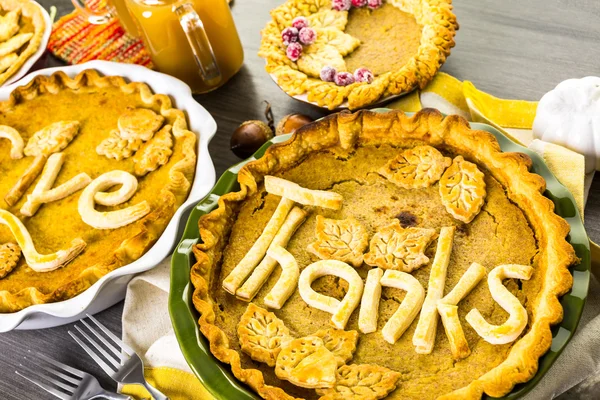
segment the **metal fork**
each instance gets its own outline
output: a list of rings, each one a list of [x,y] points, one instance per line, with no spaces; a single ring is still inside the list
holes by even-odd
[[[93,376],[87,373],[71,367],[38,353],[35,355],[45,361],[50,365],[36,363],[36,368],[27,367],[20,364],[20,368],[27,373],[27,375],[16,370],[15,373],[22,377],[58,398],[65,400],[88,400],[101,398],[112,400],[132,400],[129,396],[107,391],[101,387],[97,379]]]
[[[104,336],[91,326],[83,319],[79,321],[105,346],[103,347],[79,326],[75,324],[75,328],[94,349],[89,346],[80,338],[75,333],[68,331],[69,334],[87,353],[112,379],[121,384],[138,384],[144,386],[154,399],[159,400],[169,400],[166,396],[146,382],[143,372],[144,370],[143,362],[138,355],[107,328],[89,314],[85,315],[106,335]]]

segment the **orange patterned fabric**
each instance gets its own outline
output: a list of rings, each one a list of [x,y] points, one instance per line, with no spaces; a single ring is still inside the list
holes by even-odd
[[[53,31],[49,40],[48,48],[54,55],[70,64],[78,64],[93,60],[103,60],[137,64],[152,68],[152,63],[149,55],[145,50],[142,40],[131,36],[127,34],[116,18],[103,25],[96,25],[89,23],[86,17],[76,10],[60,19],[53,25]],[[86,3],[92,9],[101,9],[104,4],[104,0],[91,0]]]

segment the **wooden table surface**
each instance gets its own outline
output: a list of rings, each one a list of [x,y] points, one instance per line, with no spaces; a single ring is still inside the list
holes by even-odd
[[[470,80],[479,88],[500,97],[536,100],[562,80],[590,75],[600,75],[600,54],[597,47],[600,42],[600,2],[596,0],[455,0],[455,10],[461,27],[456,38],[457,45],[442,70],[460,79]],[[215,92],[196,98],[212,114],[218,125],[218,132],[209,146],[218,176],[227,168],[240,160],[229,151],[230,134],[244,120],[263,118],[264,99],[272,104],[276,120],[289,113],[300,112],[316,117],[324,115],[321,111],[300,103],[288,97],[273,83],[263,69],[264,61],[257,56],[260,39],[260,31],[269,18],[269,10],[284,0],[235,0],[232,10],[245,51],[245,63],[241,71],[224,86]],[[29,350],[42,352],[97,376],[106,388],[115,386],[66,333],[73,324],[60,327],[35,331],[16,331],[0,335],[0,397],[4,399],[35,400],[49,398],[45,393],[13,373]],[[600,178],[596,178],[592,187],[586,210],[586,227],[591,238],[600,242]],[[99,320],[115,331],[121,332],[121,303],[97,315]],[[58,17],[71,12],[73,8],[69,0],[40,0],[41,4],[48,9],[54,4],[58,9]],[[46,66],[65,65],[61,61],[49,55]],[[568,398],[585,397],[572,391]]]

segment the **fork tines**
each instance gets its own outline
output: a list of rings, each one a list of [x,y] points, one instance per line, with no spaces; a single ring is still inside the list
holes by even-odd
[[[68,331],[69,334],[105,372],[110,376],[116,373],[120,366],[134,353],[132,349],[124,343],[106,327],[89,314],[86,314],[87,318],[96,326],[94,327],[83,319],[79,322],[83,323],[84,329],[78,325],[73,326],[83,338],[78,337],[74,332]],[[88,333],[92,333],[91,337]]]
[[[47,357],[40,353],[35,355],[46,362],[44,363],[34,362],[26,357],[26,360],[31,361],[30,365],[35,365],[35,367],[31,366],[20,365],[22,371],[15,371],[15,373],[48,392],[58,398],[65,400],[71,399],[78,387],[85,373],[81,371]]]

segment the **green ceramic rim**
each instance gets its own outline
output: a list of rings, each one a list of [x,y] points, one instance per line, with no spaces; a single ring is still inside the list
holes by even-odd
[[[176,336],[184,357],[192,370],[208,391],[217,399],[255,400],[260,398],[233,376],[228,365],[219,362],[210,352],[208,342],[200,332],[197,323],[199,316],[191,300],[193,289],[190,280],[190,269],[194,262],[191,248],[199,241],[198,221],[201,216],[216,208],[218,199],[221,195],[238,190],[237,175],[242,166],[263,156],[269,146],[286,140],[292,135],[285,135],[276,137],[264,145],[250,158],[228,169],[220,178],[211,192],[192,209],[181,240],[172,257],[169,311]],[[470,123],[472,128],[487,131],[494,135],[504,152],[521,152],[527,154],[533,161],[532,172],[539,174],[546,180],[547,187],[544,195],[555,203],[555,212],[566,220],[570,226],[569,240],[582,262],[570,269],[573,276],[573,288],[560,299],[564,310],[564,316],[562,322],[552,328],[553,339],[550,350],[540,358],[538,371],[532,379],[525,383],[517,385],[511,392],[501,399],[517,399],[529,392],[536,386],[558,357],[574,334],[580,319],[587,296],[590,278],[591,259],[588,239],[573,196],[552,174],[540,156],[528,149],[515,143],[492,126],[479,123]],[[388,109],[377,109],[376,112],[384,112]]]

